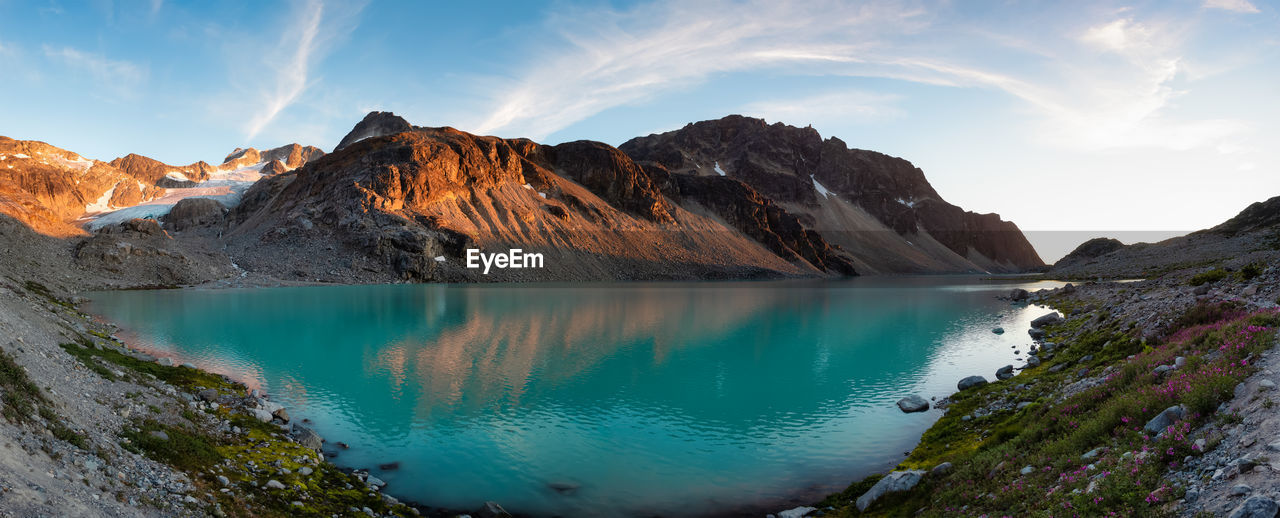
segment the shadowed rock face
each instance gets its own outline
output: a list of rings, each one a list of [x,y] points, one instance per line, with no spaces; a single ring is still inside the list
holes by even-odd
[[[717,120],[694,123],[676,131],[632,139],[619,148],[638,161],[658,163],[676,174],[693,174],[701,176],[727,176],[739,180],[792,211],[832,240],[837,233],[871,232],[873,228],[850,228],[846,225],[823,221],[833,204],[846,203],[869,214],[883,226],[904,237],[927,234],[959,257],[936,257],[953,265],[971,261],[972,269],[1021,270],[1044,266],[1037,254],[1014,223],[1003,221],[996,214],[975,214],[945,202],[929,184],[921,170],[905,160],[870,151],[849,148],[837,138],[823,139],[813,128],[799,128],[736,115]],[[837,242],[857,245],[861,237],[853,234],[840,236]],[[927,271],[938,268],[922,262],[921,269]],[[866,260],[876,264],[875,256]],[[888,257],[878,262],[887,265]]]
[[[384,136],[411,130],[415,128],[402,118],[390,112],[370,112],[345,136],[335,148],[334,152],[340,151],[354,143],[367,138]]]
[[[709,177],[672,174],[660,165],[652,164],[643,168],[665,194],[678,203],[694,202],[712,211],[730,225],[763,244],[784,259],[791,261],[802,259],[823,270],[846,275],[856,275],[855,268],[848,258],[831,247],[818,232],[807,229],[798,218],[784,210],[743,182],[725,177]]]

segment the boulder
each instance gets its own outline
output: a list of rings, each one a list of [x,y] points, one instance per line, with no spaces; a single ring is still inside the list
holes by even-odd
[[[1144,431],[1158,436],[1162,434],[1168,427],[1173,425],[1176,421],[1182,418],[1185,412],[1181,406],[1171,406],[1150,420],[1144,427]]]
[[[320,451],[323,446],[323,438],[316,432],[308,427],[298,426],[296,426],[295,439],[298,443],[310,449]]]
[[[1032,320],[1030,324],[1032,328],[1041,328],[1048,325],[1052,325],[1060,322],[1064,319],[1057,311],[1043,315]]]
[[[1037,328],[1032,328],[1028,330],[1029,336],[1034,340],[1039,341],[1044,339],[1046,335],[1045,330]]]
[[[210,388],[201,391],[197,394],[200,399],[208,402],[212,402],[218,400],[218,392],[214,389]]]
[[[248,412],[255,418],[260,421],[265,423],[269,423],[273,419],[273,415],[271,413],[261,409],[247,409]]]
[[[927,411],[930,407],[930,403],[919,395],[914,395],[914,394],[897,401],[897,405],[900,410],[905,413],[910,413]]]
[[[803,506],[778,512],[778,518],[802,518],[810,513],[817,511],[818,508]]]
[[[1029,369],[1037,367],[1041,365],[1041,360],[1035,355],[1029,355],[1027,358],[1027,362],[1023,369]]]
[[[989,382],[984,377],[977,375],[964,378],[957,383],[957,389],[962,391],[972,387],[984,385]]]
[[[157,363],[162,366],[169,367],[175,366],[172,358],[162,357],[157,360]]]
[[[1011,378],[1014,376],[1013,367],[1012,365],[1007,365],[997,370],[995,375],[997,379],[1002,380],[1006,380]]]
[[[906,471],[893,471],[881,479],[870,489],[856,500],[856,505],[859,511],[865,511],[878,499],[888,493],[908,491],[918,484],[926,472],[919,470],[910,470]]]
[[[930,472],[930,475],[935,476],[942,475],[949,472],[953,469],[953,464],[950,462],[943,462],[934,467]]]
[[[276,480],[272,479],[267,481],[266,487],[272,489],[285,489],[284,484]]]
[[[993,333],[999,335],[1004,333],[1006,331],[1001,327],[997,327],[993,329],[992,330]]]
[[[1192,295],[1201,296],[1208,294],[1210,289],[1209,285],[1206,284],[1195,287],[1192,291]]]
[[[1029,292],[1027,290],[1018,288],[1019,289],[1014,289],[1009,293],[1009,298],[1014,301],[1022,301],[1026,300],[1029,296]]]
[[[505,510],[502,506],[495,502],[491,501],[486,501],[478,514],[481,518],[511,518],[512,515]]]
[[[164,218],[166,224],[175,231],[181,231],[196,227],[221,225],[224,221],[226,215],[229,211],[227,207],[217,200],[205,198],[189,198],[178,201]]]
[[[278,419],[284,423],[288,423],[290,420],[289,414],[285,408],[280,408],[272,412],[273,417]]]
[[[1263,496],[1252,496],[1246,500],[1231,513],[1227,518],[1274,518],[1280,510],[1280,505],[1270,498]]]

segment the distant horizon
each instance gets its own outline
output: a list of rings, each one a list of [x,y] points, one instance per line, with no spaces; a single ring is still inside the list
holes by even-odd
[[[293,142],[327,151],[369,110],[393,111],[412,123],[554,144],[583,138],[612,144],[735,113],[817,130],[852,146],[903,158],[918,166],[945,200],[973,212],[999,214],[1026,232],[1076,231],[1169,233],[1168,228],[1207,229],[1280,192],[1280,109],[1271,86],[1280,81],[1280,14],[1273,5],[1245,0],[1191,0],[1130,6],[1101,1],[1056,5],[981,5],[931,1],[813,2],[800,5],[756,1],[566,1],[507,4],[493,11],[451,5],[299,0],[282,3],[226,2],[192,5],[157,1],[76,8],[0,3],[0,69],[11,72],[0,93],[13,100],[0,133],[21,140],[39,140],[100,160],[135,152],[174,165],[221,159],[233,147],[269,148]],[[1063,247],[1045,242],[1036,247],[1049,261]]]

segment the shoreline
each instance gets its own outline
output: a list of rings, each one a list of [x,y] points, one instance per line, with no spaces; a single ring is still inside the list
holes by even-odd
[[[890,471],[869,476],[811,506],[842,516],[868,515],[975,516],[991,513],[1033,514],[1044,511],[1042,501],[1060,502],[1084,515],[1111,510],[1141,514],[1163,514],[1188,517],[1202,511],[1224,516],[1245,504],[1241,493],[1270,501],[1280,500],[1280,480],[1264,474],[1280,471],[1280,464],[1268,464],[1266,454],[1280,449],[1268,436],[1231,423],[1240,418],[1274,424],[1273,431],[1280,431],[1280,419],[1271,419],[1270,379],[1280,367],[1280,342],[1275,337],[1280,310],[1277,286],[1280,266],[1275,265],[1203,285],[1189,268],[1137,282],[1088,282],[1065,294],[1061,289],[1029,294],[1033,303],[1046,304],[1065,319],[1045,326],[1047,336],[1039,340],[1041,359],[1006,381],[997,381],[950,395],[945,415],[925,432],[906,460]],[[1273,323],[1259,328],[1263,342],[1246,342],[1254,353],[1239,361],[1259,365],[1225,378],[1241,380],[1212,404],[1218,405],[1213,420],[1200,413],[1170,421],[1188,426],[1180,452],[1197,437],[1184,460],[1179,454],[1167,470],[1148,468],[1139,485],[1152,493],[1136,500],[1106,492],[1087,497],[1115,471],[1096,471],[1079,486],[1071,470],[1113,470],[1134,458],[1133,451],[1116,458],[1109,450],[1120,446],[1083,438],[1073,455],[1084,454],[1085,462],[1062,457],[1068,447],[1053,442],[1053,431],[1039,430],[1037,420],[1060,406],[1135,376],[1146,383],[1141,366],[1155,367],[1148,376],[1204,376],[1200,374],[1181,374],[1180,367],[1218,361],[1214,355],[1187,349],[1187,335],[1196,340],[1222,340],[1216,334],[1197,339],[1196,322],[1224,322],[1211,325],[1240,329],[1245,317]],[[1153,415],[1168,405],[1157,403],[1130,409],[1138,427],[1160,430]],[[1000,501],[1014,487],[1030,492],[1024,500],[990,507],[986,500]],[[1231,479],[1250,477],[1269,491],[1241,490]],[[1059,481],[1043,481],[1037,474],[1049,469],[1066,471]],[[1102,404],[1123,405],[1125,400],[1101,391]],[[1113,340],[1129,340],[1129,352],[1112,351]],[[955,477],[966,477],[969,491],[960,490]],[[1188,388],[1207,382],[1187,377]],[[1006,452],[1003,463],[991,458],[995,452]],[[1074,487],[1074,493],[1054,495],[1061,489]],[[1076,418],[1092,426],[1092,415]],[[1184,401],[1181,408],[1200,408]],[[1145,446],[1136,458],[1147,457]]]

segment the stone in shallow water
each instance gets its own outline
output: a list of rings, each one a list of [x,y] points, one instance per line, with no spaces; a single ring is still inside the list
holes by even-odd
[[[918,395],[911,395],[897,401],[897,405],[900,410],[905,413],[921,412],[928,410],[930,406],[929,402]]]
[[[996,371],[996,375],[997,379],[1002,380],[1006,380],[1011,378],[1014,376],[1013,369],[1013,365],[1007,365],[1002,367]]]

